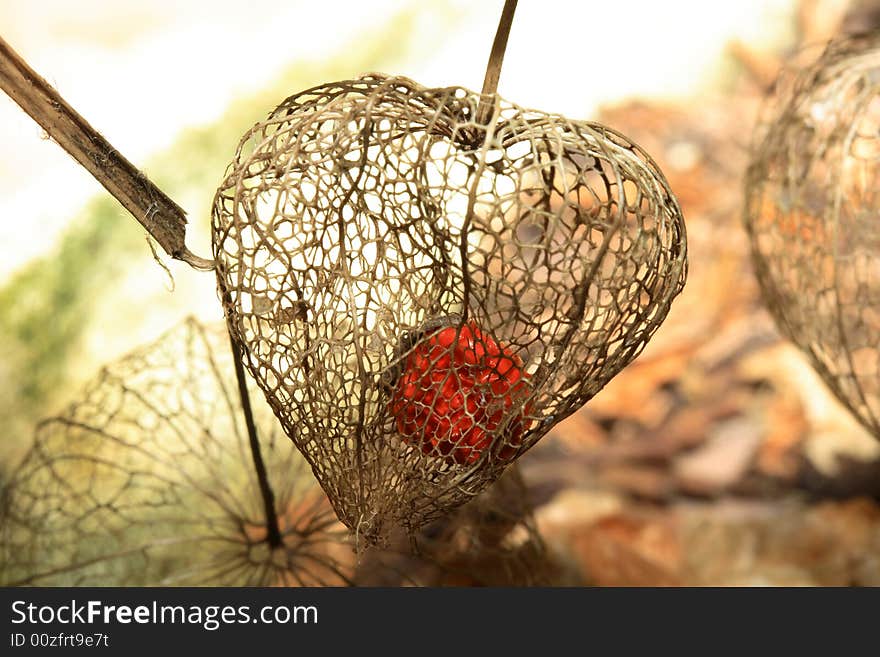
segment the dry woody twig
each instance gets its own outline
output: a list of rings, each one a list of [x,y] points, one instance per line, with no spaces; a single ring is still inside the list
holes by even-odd
[[[186,219],[185,212],[118,151],[62,98],[52,86],[32,69],[10,45],[0,37],[0,87],[66,151],[98,180],[142,225],[170,257],[183,261],[198,270],[212,270],[213,262],[197,256],[190,252],[185,243]]]

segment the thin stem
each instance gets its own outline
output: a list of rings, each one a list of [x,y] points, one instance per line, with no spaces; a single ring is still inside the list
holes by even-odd
[[[61,97],[59,93],[18,55],[4,39],[0,36],[0,87],[66,151],[97,179],[143,226],[168,255],[200,270],[212,270],[215,262],[197,256],[190,252],[185,245],[186,216],[184,211],[119,152]]]
[[[240,348],[235,338],[229,333],[230,341],[239,393],[248,434],[250,447],[261,495],[263,499],[266,519],[267,537],[267,543],[273,548],[282,546],[283,542],[275,506],[274,494],[270,486],[267,473],[260,449],[247,386]]]
[[[480,124],[486,124],[491,116],[505,52],[514,14],[517,4],[517,0],[505,0],[504,6],[488,61],[481,95],[481,99],[477,113],[477,119]]]

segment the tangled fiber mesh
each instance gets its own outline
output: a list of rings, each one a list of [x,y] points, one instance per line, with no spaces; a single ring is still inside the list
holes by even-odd
[[[349,583],[353,561],[349,533],[337,520],[304,460],[289,442],[264,403],[255,404],[255,415],[283,535],[283,548],[271,550],[267,544],[264,507],[254,471],[225,330],[206,329],[190,319],[151,344],[106,367],[63,414],[39,424],[34,444],[3,490],[0,511],[0,582],[4,585],[78,586],[83,585],[309,585]]]
[[[758,127],[746,184],[745,223],[749,233],[756,271],[766,304],[784,333],[805,352],[830,389],[875,436],[880,437],[880,185],[880,35],[863,35],[832,42],[812,64],[783,75]]]
[[[567,581],[562,568],[546,545],[537,528],[527,486],[515,463],[499,479],[471,501],[454,510],[448,515],[424,526],[416,533],[414,551],[412,537],[403,535],[395,537],[387,548],[367,550],[361,554],[355,576],[356,584],[366,586],[394,586],[415,584],[426,586],[549,586]]]
[[[639,147],[608,127],[521,108],[459,88],[427,89],[405,78],[370,75],[360,79],[325,84],[290,97],[244,136],[213,206],[213,246],[219,288],[230,329],[244,347],[244,360],[287,432],[310,464],[343,523],[369,542],[381,540],[399,526],[411,532],[477,495],[554,425],[585,403],[641,351],[664,317],[686,278],[685,229],[680,209],[659,169]]]

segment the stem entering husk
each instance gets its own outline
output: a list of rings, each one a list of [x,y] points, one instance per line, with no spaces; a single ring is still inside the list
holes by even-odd
[[[481,94],[481,98],[477,113],[477,122],[485,125],[491,117],[505,52],[514,14],[517,4],[517,0],[505,0],[504,6],[489,58]]]

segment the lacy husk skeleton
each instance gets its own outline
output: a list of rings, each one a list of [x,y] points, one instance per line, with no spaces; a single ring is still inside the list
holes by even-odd
[[[782,75],[758,128],[746,183],[745,224],[749,232],[756,271],[766,303],[782,331],[803,350],[833,393],[875,436],[880,437],[880,235],[877,216],[880,189],[880,36],[864,35],[832,42],[811,65]]]
[[[219,288],[230,331],[244,348],[244,360],[285,429],[308,460],[342,521],[371,543],[398,526],[413,530],[473,497],[557,423],[583,405],[640,352],[664,318],[686,277],[685,229],[680,210],[661,172],[645,152],[609,127],[522,108],[456,87],[429,90],[405,78],[369,75],[359,79],[322,85],[292,96],[245,135],[214,202],[213,241]],[[443,378],[411,375],[415,365],[443,370]],[[468,408],[455,415],[445,402]],[[455,326],[454,338],[440,329]],[[430,378],[439,390],[426,390]]]

